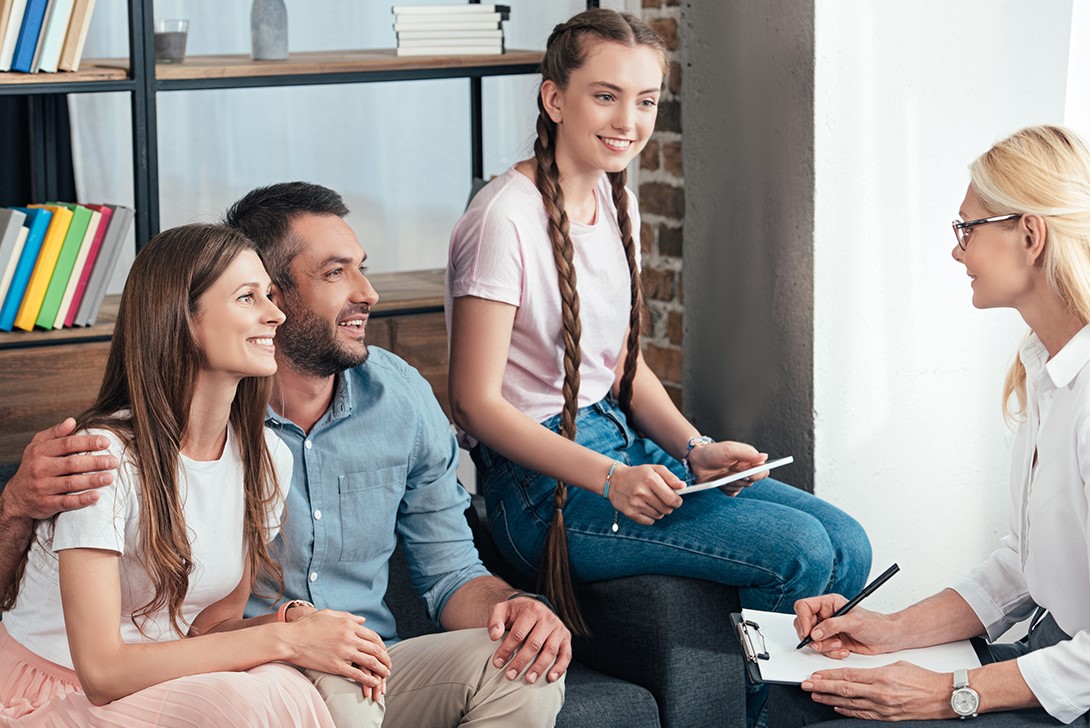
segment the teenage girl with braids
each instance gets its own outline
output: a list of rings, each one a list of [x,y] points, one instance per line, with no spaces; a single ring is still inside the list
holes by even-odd
[[[625,187],[625,168],[641,152],[653,130],[666,61],[662,40],[636,17],[607,10],[589,10],[554,28],[543,61],[534,158],[515,165],[478,194],[452,234],[447,287],[451,347],[450,394],[454,419],[473,445],[494,538],[508,560],[528,574],[540,574],[544,589],[571,627],[581,627],[570,583],[650,573],[681,574],[739,586],[746,607],[787,612],[798,598],[829,592],[853,593],[861,587],[870,569],[870,546],[862,528],[846,514],[802,490],[765,478],[726,493],[714,489],[682,499],[676,492],[691,474],[698,481],[763,463],[767,456],[748,444],[707,439],[680,413],[638,351],[642,309],[638,266],[640,221],[634,195]]]

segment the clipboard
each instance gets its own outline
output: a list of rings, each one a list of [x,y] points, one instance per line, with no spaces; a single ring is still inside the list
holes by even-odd
[[[752,683],[798,685],[817,670],[850,667],[873,668],[904,660],[933,671],[948,672],[963,668],[974,668],[992,661],[984,642],[976,638],[932,647],[911,649],[879,655],[853,655],[841,660],[826,657],[807,647],[795,650],[798,638],[793,625],[794,615],[743,609],[741,613],[730,613],[730,620],[741,648],[747,675]]]

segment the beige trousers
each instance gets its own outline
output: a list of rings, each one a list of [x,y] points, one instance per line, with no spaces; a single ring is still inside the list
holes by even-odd
[[[364,698],[359,684],[342,677],[312,670],[304,671],[325,701],[338,728],[454,728],[460,726],[479,728],[552,728],[564,699],[564,679],[552,684],[543,678],[529,685],[522,676],[512,682],[504,677],[503,669],[492,665],[493,654],[500,644],[489,639],[485,628],[424,635],[399,642],[389,649],[392,668],[384,700],[377,702]]]

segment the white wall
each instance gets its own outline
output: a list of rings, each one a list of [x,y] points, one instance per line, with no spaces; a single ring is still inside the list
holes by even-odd
[[[301,178],[330,186],[343,194],[352,212],[348,220],[364,244],[372,271],[409,270],[444,266],[450,231],[463,210],[470,187],[468,79],[434,81],[159,93],[158,115],[161,228],[192,221],[219,219],[227,205],[255,186]],[[71,96],[77,188],[81,199],[132,204],[129,95],[115,93]],[[394,47],[390,2],[286,0],[289,20],[289,46],[292,51]],[[535,97],[539,77],[532,75],[484,79],[485,175],[498,174],[530,152],[536,114]],[[249,2],[222,2],[210,0],[156,0],[155,17],[190,19],[187,54],[249,53]],[[508,48],[542,48],[552,27],[586,6],[582,0],[552,0],[515,5],[505,26]],[[123,57],[128,53],[125,4],[115,1],[97,3],[84,56]],[[132,254],[113,282],[119,292]],[[625,0],[611,0],[602,6],[622,9]],[[405,5],[435,0],[404,0]]]
[[[1006,531],[1010,432],[1002,419],[999,400],[1003,374],[1026,326],[1012,311],[975,311],[964,269],[949,257],[954,241],[948,222],[956,217],[968,180],[967,165],[996,140],[1028,124],[1063,122],[1073,3],[1060,0],[916,0],[909,2],[862,0],[816,0],[814,342],[815,492],[856,514],[873,538],[876,571],[897,560],[903,572],[874,598],[873,606],[891,608],[932,593],[989,553],[997,537]]]

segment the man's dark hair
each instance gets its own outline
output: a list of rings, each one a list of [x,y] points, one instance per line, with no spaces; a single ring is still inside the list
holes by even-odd
[[[294,288],[289,266],[301,247],[289,232],[292,219],[301,214],[335,215],[344,218],[349,211],[340,195],[331,189],[312,183],[297,181],[276,184],[254,189],[236,202],[227,211],[223,221],[225,225],[239,230],[254,242],[272,281],[282,290]]]

